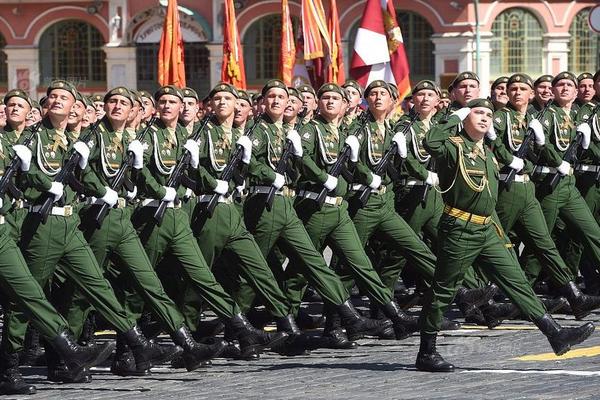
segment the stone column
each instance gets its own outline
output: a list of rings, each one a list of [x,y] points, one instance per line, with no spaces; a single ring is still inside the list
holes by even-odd
[[[223,43],[208,43],[207,47],[209,51],[210,75],[210,88],[214,87],[221,79],[221,67],[223,55]]]
[[[124,86],[135,89],[137,88],[137,76],[136,47],[112,47],[108,45],[103,48],[106,54],[107,74],[107,90],[117,86]]]
[[[39,66],[39,52],[37,47],[19,48],[6,47],[2,50],[7,54],[8,78],[8,90],[18,88],[28,92],[32,98],[37,99],[41,96],[37,92],[37,88],[40,84],[41,80]]]
[[[543,35],[543,55],[544,59],[543,66],[543,73],[546,74],[555,75],[563,71],[568,70],[568,60],[570,37],[570,33],[547,33]]]

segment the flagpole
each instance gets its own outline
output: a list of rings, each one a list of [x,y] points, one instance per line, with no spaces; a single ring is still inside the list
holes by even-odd
[[[475,67],[475,71],[479,76],[480,70],[479,72],[480,62],[480,39],[479,16],[479,0],[474,0],[475,15],[475,19],[476,43],[476,48]]]

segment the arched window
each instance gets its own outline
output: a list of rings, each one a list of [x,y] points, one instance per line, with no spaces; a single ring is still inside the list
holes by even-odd
[[[542,74],[543,49],[542,28],[536,17],[526,10],[515,8],[500,13],[492,25],[492,32],[494,36],[491,40],[491,46],[490,71],[492,76],[521,72],[527,73],[533,76]]]
[[[402,33],[406,53],[410,68],[410,76],[411,82],[415,83],[424,79],[431,79],[435,80],[435,69],[434,46],[431,37],[433,33],[433,29],[426,19],[414,12],[402,10],[397,10],[397,21]],[[352,58],[354,43],[357,31],[360,25],[360,20],[354,24],[350,30],[349,39],[349,44],[348,64],[349,66]]]
[[[54,79],[65,79],[74,83],[78,86],[106,86],[106,65],[105,61],[106,55],[103,49],[104,40],[100,32],[94,27],[86,22],[75,20],[66,20],[51,25],[42,35],[39,45],[41,80],[41,85],[47,85]]]
[[[277,77],[279,73],[279,63],[281,39],[281,16],[278,14],[272,14],[261,18],[253,23],[246,32],[243,39],[244,60],[246,68],[246,76],[248,84],[261,84],[270,79]],[[298,32],[299,26],[299,19],[292,15],[292,23],[295,36]]]
[[[569,32],[571,36],[569,48],[570,49],[569,58],[569,70],[578,73],[589,72],[593,73],[600,68],[600,34],[597,33],[590,29],[588,21],[589,17],[590,9],[586,9],[579,12],[575,17],[570,27]]]
[[[2,86],[6,87],[8,83],[8,72],[7,59],[6,55],[2,50],[6,45],[6,41],[4,37],[0,34],[0,86]]]
[[[207,94],[210,89],[210,74],[209,51],[205,43],[199,42],[184,42],[184,61],[186,77],[186,85],[196,90],[200,96]],[[152,93],[159,88],[158,79],[158,57],[159,43],[136,43],[137,75],[137,88],[140,90],[146,90]]]

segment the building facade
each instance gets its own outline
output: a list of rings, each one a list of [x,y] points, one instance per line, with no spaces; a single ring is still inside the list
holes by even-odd
[[[492,1],[480,0],[477,11],[473,0],[446,1],[436,0],[395,0],[398,20],[401,27],[411,69],[411,80],[432,79],[445,86],[458,71],[469,70],[478,72],[483,82],[493,81],[496,77],[513,72],[525,72],[535,76],[545,73],[554,74],[563,70],[596,72],[600,67],[600,35],[589,28],[587,16],[598,0],[579,1],[563,0]],[[0,94],[12,88],[27,90],[35,99],[42,95],[45,87],[52,79],[61,78],[74,81],[83,93],[103,92],[117,85],[150,90],[157,88],[157,52],[167,0],[63,0],[59,1],[3,0],[0,4]],[[222,55],[222,28],[223,0],[178,0],[184,44],[187,84],[203,94],[219,81]],[[244,50],[246,72],[249,88],[259,88],[267,79],[277,76],[279,52],[281,2],[277,0],[235,0],[239,29]],[[339,12],[346,68],[350,65],[352,46],[366,0],[338,0]],[[301,0],[289,0],[295,28],[300,24]],[[329,0],[322,0],[327,13]]]

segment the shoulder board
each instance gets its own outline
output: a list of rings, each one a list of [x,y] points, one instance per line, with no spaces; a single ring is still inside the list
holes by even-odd
[[[452,136],[448,138],[452,143],[456,144],[460,144],[464,143],[463,139],[459,136]]]

